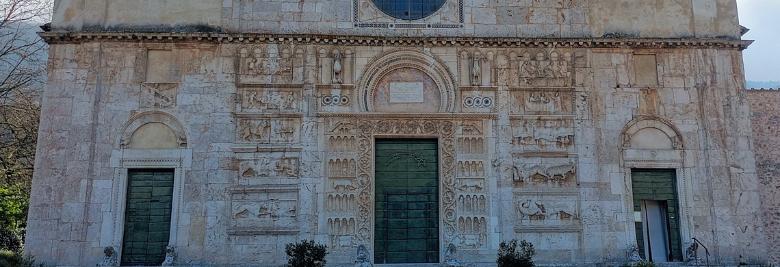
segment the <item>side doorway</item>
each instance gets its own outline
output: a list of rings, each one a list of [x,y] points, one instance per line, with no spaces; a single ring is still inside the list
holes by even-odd
[[[140,266],[158,266],[164,261],[170,236],[171,217],[173,197],[174,169],[129,169],[128,174],[124,229],[122,244],[121,265]]]
[[[648,261],[659,263],[667,262],[682,261],[679,208],[676,173],[675,169],[632,169],[631,173],[637,245],[641,256]]]

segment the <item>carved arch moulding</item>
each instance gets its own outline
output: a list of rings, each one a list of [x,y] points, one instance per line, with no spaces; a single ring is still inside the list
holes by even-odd
[[[671,143],[671,148],[678,150],[684,149],[684,143],[681,135],[679,129],[672,124],[672,122],[662,118],[654,116],[638,116],[628,123],[624,128],[622,132],[622,145],[623,149],[631,148],[637,136],[644,131],[652,130],[657,133],[662,133]]]
[[[332,128],[328,130],[330,134],[347,131],[356,133],[357,138],[357,170],[356,174],[357,210],[357,225],[356,237],[357,243],[373,249],[374,211],[374,145],[376,137],[417,137],[438,138],[439,142],[440,171],[439,176],[440,196],[440,220],[442,239],[442,249],[447,244],[454,243],[454,239],[457,238],[456,225],[456,200],[455,179],[456,171],[455,140],[456,122],[448,120],[414,118],[406,119],[333,118],[330,124]]]
[[[413,50],[396,50],[379,56],[368,65],[358,83],[361,111],[376,112],[377,108],[374,100],[377,95],[377,90],[386,82],[386,78],[394,75],[407,76],[416,76],[426,84],[424,90],[434,92],[435,96],[438,100],[438,107],[435,112],[441,113],[454,111],[455,91],[455,86],[454,77],[442,61],[429,53]]]
[[[143,112],[132,115],[123,127],[122,134],[118,143],[121,148],[129,148],[130,143],[134,134],[141,128],[150,124],[157,123],[165,125],[174,135],[179,148],[187,148],[187,140],[186,131],[182,124],[172,115],[159,111],[150,111],[148,112]]]

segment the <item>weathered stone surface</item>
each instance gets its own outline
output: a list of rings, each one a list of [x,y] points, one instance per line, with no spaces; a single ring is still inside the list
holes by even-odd
[[[760,193],[765,231],[768,237],[768,251],[771,261],[780,263],[780,178],[780,168],[780,136],[778,132],[780,124],[780,90],[746,90],[747,98],[750,103],[752,113],[751,115],[753,135],[753,145],[755,149],[757,170],[759,181]]]
[[[465,1],[449,0],[437,14],[416,22],[397,21],[375,11],[370,1],[158,1],[107,1],[91,4],[75,1],[58,1],[53,27],[57,32],[43,34],[51,44],[49,84],[43,95],[42,116],[26,250],[40,261],[68,266],[91,266],[103,261],[105,247],[115,247],[120,260],[128,168],[175,168],[170,244],[175,251],[174,265],[283,265],[285,243],[310,238],[329,246],[329,264],[351,266],[374,260],[374,144],[376,138],[435,138],[439,139],[440,259],[465,264],[492,265],[499,242],[515,238],[532,241],[539,252],[537,262],[548,264],[617,264],[627,262],[636,243],[631,180],[631,168],[676,169],[683,248],[696,238],[708,247],[713,260],[723,264],[766,263],[776,245],[771,226],[755,218],[771,218],[771,191],[758,180],[752,142],[751,131],[749,108],[742,87],[741,53],[733,1],[671,1],[660,4],[621,0],[559,1]],[[209,31],[221,29],[232,33],[221,35],[202,33],[175,35],[166,31]],[[166,33],[86,33],[113,29]],[[260,37],[257,33],[297,33],[293,36]],[[661,38],[622,43],[625,37]],[[438,36],[465,36],[471,39],[434,39]],[[604,36],[615,38],[585,40],[569,38]],[[552,39],[487,38],[496,36]]]

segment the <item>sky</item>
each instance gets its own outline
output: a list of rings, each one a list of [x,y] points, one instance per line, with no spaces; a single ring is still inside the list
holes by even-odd
[[[739,14],[740,24],[750,29],[743,39],[756,41],[744,52],[744,60],[747,80],[756,81],[780,81],[780,0],[737,0],[739,9]]]

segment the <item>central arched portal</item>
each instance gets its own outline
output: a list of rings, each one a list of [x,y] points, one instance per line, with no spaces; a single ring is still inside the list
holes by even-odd
[[[375,264],[395,263],[439,263],[439,223],[438,144],[437,139],[377,139],[375,143],[375,221],[374,232]]]
[[[361,101],[361,109],[364,111],[380,113],[448,113],[454,111],[454,102],[455,98],[453,77],[444,64],[431,54],[409,50],[400,50],[388,53],[380,57],[367,67],[367,71],[363,74],[359,84]]]

